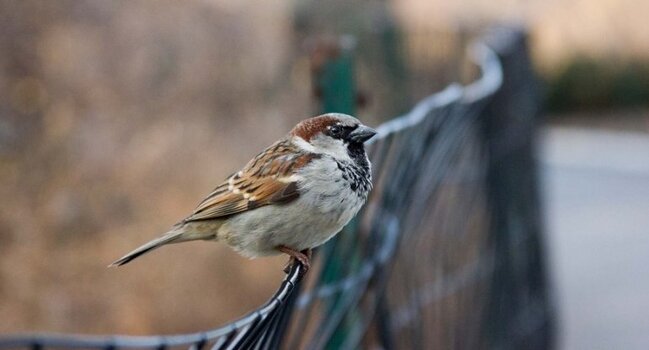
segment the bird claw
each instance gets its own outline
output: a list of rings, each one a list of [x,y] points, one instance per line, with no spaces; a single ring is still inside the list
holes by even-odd
[[[302,267],[300,274],[303,275],[310,269],[310,259],[312,255],[311,249],[307,249],[300,252],[284,246],[279,246],[278,250],[290,256],[289,260],[285,266],[283,271],[287,274],[290,272],[292,266],[298,261]]]

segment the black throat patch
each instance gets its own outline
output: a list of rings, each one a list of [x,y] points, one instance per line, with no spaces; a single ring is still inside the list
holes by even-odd
[[[372,186],[371,181],[371,174],[370,167],[363,144],[355,143],[350,143],[347,148],[349,155],[352,160],[352,164],[345,162],[346,163],[337,162],[338,167],[343,174],[343,178],[349,185],[351,190],[360,196],[361,196],[366,198]]]

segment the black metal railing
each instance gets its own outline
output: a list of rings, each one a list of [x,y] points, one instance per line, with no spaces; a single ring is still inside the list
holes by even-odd
[[[0,348],[84,348],[107,349],[139,348],[242,349],[343,349],[366,348],[403,349],[550,348],[552,344],[552,308],[548,298],[540,227],[533,143],[538,101],[524,31],[501,28],[473,47],[473,56],[481,71],[481,78],[467,86],[453,85],[421,101],[407,114],[381,125],[369,151],[372,160],[375,188],[363,212],[331,242],[316,251],[315,261],[305,280],[300,279],[300,265],[294,265],[277,292],[266,304],[244,317],[218,329],[187,335],[138,337],[124,336],[92,337],[64,335],[31,335],[3,337],[0,341]]]

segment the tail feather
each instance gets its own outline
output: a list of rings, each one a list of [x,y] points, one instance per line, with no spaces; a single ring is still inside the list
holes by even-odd
[[[183,236],[183,231],[172,231],[167,234],[163,236],[153,240],[141,246],[127,254],[126,255],[110,264],[109,267],[114,267],[124,265],[140,256],[160,247],[167,244],[173,243],[177,243],[185,241],[182,236]]]

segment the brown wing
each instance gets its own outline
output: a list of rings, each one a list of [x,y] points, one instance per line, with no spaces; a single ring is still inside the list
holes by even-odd
[[[275,203],[287,202],[296,199],[299,195],[297,184],[291,176],[300,168],[304,166],[317,156],[303,151],[287,141],[280,141],[265,150],[247,164],[242,171],[234,174],[221,184],[200,203],[192,215],[184,221],[192,221],[213,219],[227,216]]]

